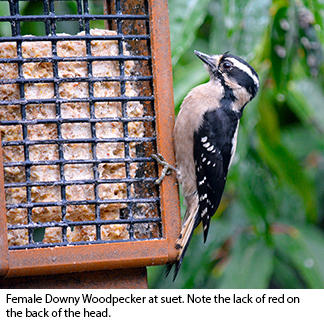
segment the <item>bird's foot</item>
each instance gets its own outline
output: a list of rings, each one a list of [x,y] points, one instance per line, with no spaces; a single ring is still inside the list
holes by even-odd
[[[166,162],[164,158],[161,154],[157,153],[158,154],[152,154],[151,157],[158,163],[162,165],[163,167],[161,175],[155,182],[156,185],[158,185],[161,183],[165,176],[170,175],[171,173],[171,171],[176,171],[174,172],[178,173],[177,169],[173,166]]]

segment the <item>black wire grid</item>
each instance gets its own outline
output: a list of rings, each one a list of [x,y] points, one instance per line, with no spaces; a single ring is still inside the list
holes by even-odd
[[[0,17],[0,22],[10,23],[12,36],[0,37],[0,44],[6,42],[16,42],[17,56],[12,58],[0,58],[0,63],[16,63],[18,68],[18,77],[14,79],[1,79],[0,84],[18,84],[20,98],[8,101],[0,100],[0,106],[20,105],[21,120],[0,120],[0,126],[19,126],[22,130],[22,140],[14,141],[2,141],[3,150],[10,146],[23,146],[24,161],[4,162],[4,168],[23,167],[25,172],[25,180],[21,181],[5,182],[5,189],[20,187],[26,189],[26,202],[6,205],[7,209],[26,209],[28,219],[23,223],[8,223],[8,230],[28,229],[28,243],[23,245],[9,245],[10,249],[49,247],[74,244],[110,243],[117,240],[102,240],[100,228],[104,225],[123,224],[127,228],[128,236],[124,241],[143,239],[156,239],[162,236],[159,192],[154,183],[156,176],[156,166],[150,157],[156,146],[154,104],[152,82],[148,4],[142,0],[132,13],[124,0],[114,0],[107,3],[108,8],[114,8],[113,14],[91,14],[88,0],[74,0],[77,10],[74,14],[64,15],[56,14],[55,6],[64,0],[42,0],[43,14],[37,15],[21,15],[20,10],[21,0],[8,0],[10,15]],[[84,40],[86,45],[86,57],[61,57],[57,55],[57,41]],[[52,57],[22,57],[22,42],[51,41]],[[53,78],[25,78],[23,72],[24,63],[51,62],[53,69]],[[87,77],[63,78],[59,77],[58,62],[70,62],[84,61],[87,65]],[[60,97],[59,86],[63,82],[86,82],[88,86],[88,97],[68,99]],[[31,180],[31,166],[58,165],[61,180],[36,182]],[[25,86],[31,83],[52,83],[54,87],[54,97],[46,99],[25,99]],[[91,137],[83,139],[67,139],[62,137],[62,125],[68,123],[90,123]],[[118,40],[118,56],[91,56],[91,40]],[[32,104],[55,104],[56,118],[31,120],[26,116],[26,106]],[[127,199],[100,199],[97,186],[104,184],[125,183],[127,190]],[[88,102],[90,111],[88,118],[62,118],[61,107],[63,103]],[[57,139],[32,140],[28,138],[28,127],[36,124],[54,124],[57,132]],[[65,159],[64,154],[64,144],[86,143],[91,145],[92,159]],[[66,180],[64,165],[83,164],[91,165],[93,170],[93,178],[84,180]],[[95,212],[94,219],[83,221],[73,221],[66,219],[68,205],[93,205]],[[92,71],[92,62],[101,61],[118,61],[120,74],[115,77],[94,77]],[[82,184],[93,185],[94,198],[78,201],[66,200],[66,186]],[[33,202],[31,191],[34,186],[59,187],[61,196],[54,202]],[[98,123],[121,122],[123,126],[123,138],[98,138],[96,134],[96,124]],[[124,158],[97,158],[96,148],[99,143],[124,143]],[[30,160],[30,146],[41,145],[56,145],[59,159],[54,160]],[[61,207],[61,220],[52,222],[33,222],[33,210],[37,207]],[[96,236],[92,241],[68,241],[67,228],[73,231],[75,226],[95,226]],[[126,176],[122,178],[101,179],[97,168],[103,163],[124,164]],[[120,95],[116,97],[94,97],[94,82],[118,82],[120,87]],[[97,102],[120,102],[122,116],[97,118],[95,112]],[[119,203],[128,205],[120,211],[119,219],[103,220],[100,214],[100,205]],[[31,36],[23,36],[20,25],[26,22],[42,22],[45,27],[45,35]],[[77,22],[79,31],[84,31],[85,35],[57,35],[57,22]],[[116,31],[117,35],[103,36],[90,35],[91,24],[97,20],[104,21],[107,27]],[[49,243],[42,242],[45,228],[61,228],[61,242]],[[128,133],[128,123],[137,121],[145,124],[145,137],[130,137]],[[127,115],[127,104],[132,101],[137,101],[144,105],[144,116],[135,118]],[[134,73],[130,75],[125,74],[125,61],[134,61],[136,66],[147,66],[148,73]],[[126,81],[136,85],[139,95],[134,97],[126,97]],[[130,143],[136,143],[136,158],[130,156]],[[130,163],[138,164],[135,178],[130,173]],[[144,32],[135,34],[137,22],[144,28]],[[141,52],[135,45],[139,43],[144,43],[145,52]],[[125,43],[129,49],[130,56],[124,54]],[[152,210],[146,213],[142,210]],[[145,83],[145,90],[141,89]]]

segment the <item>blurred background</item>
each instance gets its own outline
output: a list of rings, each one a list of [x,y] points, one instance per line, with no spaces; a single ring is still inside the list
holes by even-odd
[[[259,94],[245,109],[241,122],[236,156],[231,168],[222,202],[211,224],[208,240],[204,245],[200,226],[196,231],[176,281],[172,282],[172,275],[164,279],[165,267],[148,267],[148,279],[150,288],[324,288],[324,78],[323,74],[324,14],[324,0],[318,0],[169,0],[175,108],[177,112],[184,97],[191,88],[208,80],[207,71],[193,53],[194,49],[210,54],[217,54],[229,51],[246,59],[258,72],[261,82]],[[43,9],[40,1],[21,1],[21,10],[25,15],[40,14]],[[22,25],[22,34],[44,34],[44,25],[25,21]],[[58,1],[56,7],[57,14],[72,13],[76,10],[74,1]],[[57,31],[75,34],[78,30],[78,22],[58,25]],[[91,13],[102,14],[102,1],[89,1]],[[0,36],[11,36],[10,24],[1,23]],[[0,2],[0,15],[8,15],[8,5]],[[90,28],[104,28],[104,21],[93,21]]]
[[[324,0],[287,1],[289,0],[169,0],[175,106],[177,112],[184,97],[191,88],[208,80],[207,72],[193,53],[194,49],[210,54],[217,54],[229,51],[246,59],[258,72],[261,82],[259,94],[244,111],[239,132],[237,153],[229,174],[221,206],[212,220],[208,240],[204,245],[200,226],[193,238],[176,281],[172,283],[172,277],[162,278],[165,268],[149,267],[149,285],[153,288],[324,288],[324,79],[323,75],[324,13]]]

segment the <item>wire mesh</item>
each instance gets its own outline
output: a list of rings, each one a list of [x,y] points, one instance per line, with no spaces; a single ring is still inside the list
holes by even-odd
[[[37,1],[40,9],[37,14],[28,12],[29,1],[7,0],[1,2],[2,10],[7,5],[8,15],[0,17],[0,32],[6,30],[0,40],[0,124],[3,150],[9,249],[50,247],[74,244],[86,244],[162,238],[159,190],[154,184],[157,174],[156,166],[150,156],[156,149],[154,101],[152,82],[149,24],[149,13],[147,1],[139,0],[135,7],[123,0],[107,1],[108,14],[103,13],[103,1],[76,0],[72,1],[56,0]],[[68,30],[70,34],[60,33]]]

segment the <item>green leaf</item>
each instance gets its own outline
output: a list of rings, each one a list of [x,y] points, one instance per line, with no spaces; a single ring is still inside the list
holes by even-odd
[[[0,23],[0,36],[2,37],[6,37],[11,36],[11,26],[10,22],[4,22]],[[9,16],[10,14],[9,8],[9,4],[6,2],[0,2],[0,16]]]
[[[297,192],[304,203],[307,218],[310,222],[314,222],[317,217],[317,206],[314,181],[302,166],[293,153],[284,146],[281,140],[279,124],[277,119],[277,115],[272,104],[270,92],[266,92],[263,96],[262,104],[259,108],[261,118],[258,125],[259,139],[259,145],[258,150],[262,158],[277,175],[282,182],[287,184]]]
[[[306,214],[309,221],[314,222],[317,217],[317,212],[316,197],[314,183],[293,155],[283,145],[271,143],[267,138],[263,137],[260,141],[260,152],[269,165],[276,173],[280,179],[290,185],[297,192],[304,202]]]
[[[269,16],[268,12],[271,4],[271,0],[258,0],[236,1],[230,0],[232,1],[212,1],[210,8],[210,13],[213,18],[211,25],[210,50],[213,53],[222,53],[228,50],[237,55],[244,56],[247,60],[251,60],[254,57],[256,48],[262,43],[262,38],[264,37],[266,28],[268,28],[269,20]],[[258,25],[258,29],[254,27]]]
[[[320,0],[313,0],[312,3],[313,7],[311,8],[314,15],[315,20],[315,24],[321,28],[316,28],[316,31],[320,40],[323,45],[324,41],[324,33],[323,29],[324,25],[324,3]]]
[[[263,240],[248,240],[246,237],[242,236],[237,240],[233,248],[232,254],[229,261],[219,288],[267,288],[270,280],[273,268],[273,251],[267,246]]]
[[[314,226],[299,226],[297,227],[291,227],[284,233],[275,234],[274,237],[275,245],[280,254],[290,261],[304,280],[308,287],[313,288],[324,288],[324,254],[323,250],[324,242],[324,234]]]
[[[294,151],[298,159],[305,160],[309,155],[313,153],[320,154],[321,151],[324,152],[324,143],[322,135],[315,131],[309,127],[296,126],[294,127],[290,127],[282,131],[282,137],[284,145],[291,151]]]
[[[298,275],[293,268],[282,259],[275,257],[274,260],[274,270],[272,279],[274,284],[276,288],[301,288],[299,289],[305,288],[303,282],[299,279]]]
[[[73,35],[79,32],[79,22],[77,21],[72,21],[64,20],[62,21],[57,21],[56,26],[56,32],[59,33],[67,33]],[[58,14],[64,15],[71,14],[77,14],[77,7],[76,2],[72,1],[59,1],[55,3],[55,13]]]
[[[43,22],[37,21],[23,21],[21,25],[21,33],[24,35],[45,35],[45,25]],[[36,0],[33,2],[27,2],[25,6],[24,7],[19,10],[21,10],[23,15],[41,15],[45,12],[43,12],[43,8],[42,1]]]
[[[237,194],[239,197],[242,208],[248,216],[256,232],[262,235],[268,235],[268,231],[269,227],[268,223],[271,213],[273,213],[274,205],[273,195],[274,187],[273,180],[267,170],[260,166],[258,162],[250,157],[239,162],[239,178],[237,181],[238,187],[244,187],[244,190],[238,190]],[[263,185],[266,181],[268,185]]]
[[[195,39],[196,32],[203,22],[206,16],[207,12],[207,7],[210,1],[211,0],[170,0],[169,3],[169,10],[170,26],[172,57],[172,62],[174,66],[178,61],[182,55],[190,46]]]
[[[291,107],[298,117],[305,122],[314,125],[317,130],[321,133],[324,133],[324,106],[323,108],[324,96],[323,91],[319,83],[314,80],[308,79],[301,80],[295,81],[289,83],[289,90],[287,94],[287,99]]]

